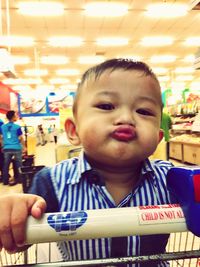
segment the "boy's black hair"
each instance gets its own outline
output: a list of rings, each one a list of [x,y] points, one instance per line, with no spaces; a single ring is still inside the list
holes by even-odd
[[[81,89],[85,83],[87,81],[91,78],[98,79],[106,70],[110,69],[111,72],[117,70],[117,69],[128,70],[137,70],[142,72],[146,76],[150,76],[155,79],[158,83],[159,85],[159,82],[156,76],[152,70],[146,63],[139,61],[134,61],[130,59],[118,58],[119,59],[115,58],[106,61],[90,68],[83,74],[80,82],[78,86],[73,106],[73,112],[75,115],[77,108],[77,104],[79,97]]]
[[[15,111],[13,110],[9,110],[6,114],[6,116],[9,121],[12,120],[12,119],[15,115]]]

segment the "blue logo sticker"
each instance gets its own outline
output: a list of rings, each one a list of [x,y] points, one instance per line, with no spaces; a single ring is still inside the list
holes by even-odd
[[[56,214],[52,214],[47,217],[47,221],[50,226],[57,232],[66,231],[75,231],[85,223],[87,219],[87,213],[83,211],[78,211],[80,212],[73,212]]]

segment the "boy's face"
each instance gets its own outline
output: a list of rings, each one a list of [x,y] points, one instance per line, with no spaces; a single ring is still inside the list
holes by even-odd
[[[76,132],[86,154],[91,161],[97,164],[102,164],[115,167],[128,167],[140,163],[154,152],[161,138],[160,128],[161,112],[161,102],[160,89],[158,84],[151,76],[146,76],[140,71],[133,71],[116,70],[112,72],[108,70],[101,75],[98,80],[91,79],[84,87],[81,93],[78,103],[77,112],[75,120],[76,126]]]

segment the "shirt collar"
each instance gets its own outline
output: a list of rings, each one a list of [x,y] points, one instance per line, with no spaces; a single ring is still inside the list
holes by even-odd
[[[104,184],[101,180],[97,173],[91,166],[87,160],[85,155],[83,151],[81,151],[77,160],[77,169],[73,174],[69,182],[69,180],[68,179],[68,183],[74,184],[75,183],[79,183],[82,178],[87,178],[90,183],[95,184],[102,185]],[[153,177],[154,169],[153,163],[148,159],[147,158],[144,162],[141,172],[141,176],[144,177],[144,176]]]

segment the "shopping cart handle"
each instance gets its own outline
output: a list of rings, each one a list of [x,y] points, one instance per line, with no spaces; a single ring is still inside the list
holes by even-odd
[[[26,235],[26,242],[27,244],[51,242],[66,240],[78,240],[125,236],[138,235],[165,234],[175,232],[183,232],[187,231],[184,215],[182,210],[178,204],[145,206],[136,207],[114,208],[72,212],[54,213],[47,213],[39,220],[34,219],[33,217],[29,217],[28,219]]]
[[[195,235],[200,237],[200,166],[185,166],[183,167],[174,167],[168,172],[167,181],[167,185],[171,193],[177,200],[180,204],[183,211],[185,217],[188,230],[192,232]]]

